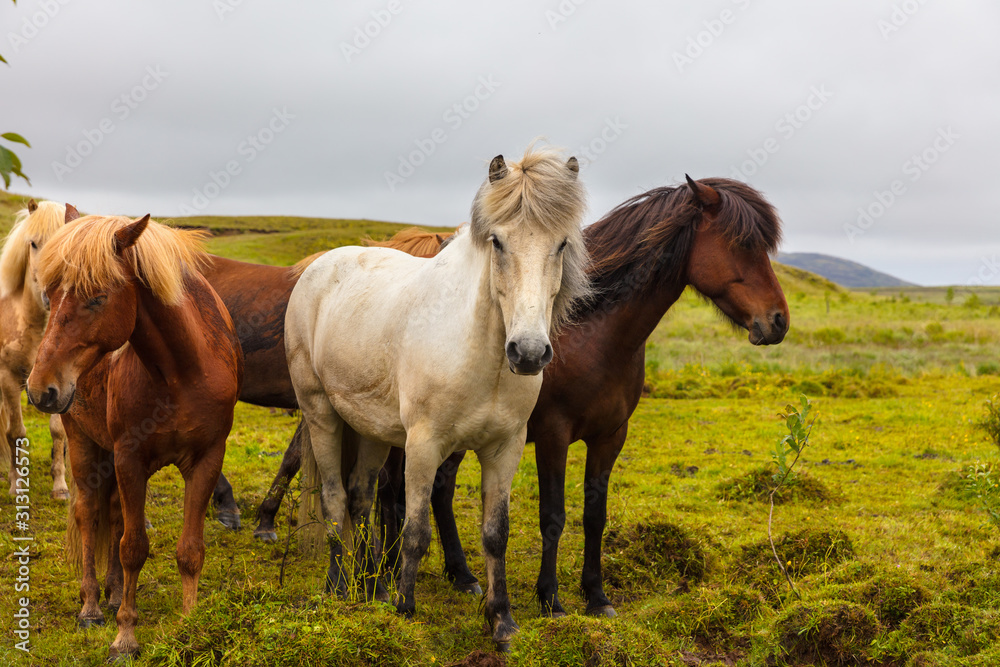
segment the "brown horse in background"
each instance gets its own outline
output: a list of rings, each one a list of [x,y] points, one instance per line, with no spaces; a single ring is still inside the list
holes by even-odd
[[[205,550],[203,531],[205,512],[221,469],[243,373],[243,357],[234,327],[223,303],[196,269],[204,262],[203,233],[173,229],[149,221],[149,215],[135,222],[119,217],[87,216],[64,226],[43,249],[38,261],[38,278],[51,304],[51,314],[28,384],[28,400],[45,412],[62,414],[70,448],[75,500],[67,531],[70,545],[77,534],[82,568],[80,626],[104,623],[95,560],[106,545],[111,547],[105,584],[109,607],[117,610],[118,634],[110,648],[110,658],[130,657],[140,650],[135,636],[137,579],[149,552],[144,513],[148,478],[159,469],[173,463],[185,480],[183,531],[175,553],[182,580],[184,614],[195,606]]]
[[[31,199],[25,208],[17,213],[14,225],[4,242],[3,252],[0,256],[0,395],[0,427],[6,438],[6,446],[0,446],[0,469],[9,468],[9,494],[26,493],[28,481],[19,478],[14,456],[16,443],[26,436],[21,407],[21,393],[34,361],[48,318],[48,310],[44,295],[35,278],[35,263],[39,250],[63,227],[67,210],[75,214],[74,207],[49,201],[38,203]],[[52,497],[61,500],[70,498],[65,478],[65,436],[58,414],[50,417],[50,430],[53,440],[51,473],[53,481]]]

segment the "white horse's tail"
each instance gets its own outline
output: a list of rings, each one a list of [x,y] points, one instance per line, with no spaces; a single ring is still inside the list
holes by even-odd
[[[319,555],[326,544],[327,533],[321,504],[321,482],[311,440],[308,424],[304,424],[300,439],[301,451],[302,490],[299,505],[298,526],[300,548],[302,552],[314,556]]]

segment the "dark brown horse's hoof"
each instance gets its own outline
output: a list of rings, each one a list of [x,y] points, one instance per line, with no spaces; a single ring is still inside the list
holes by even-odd
[[[232,531],[239,531],[241,527],[241,521],[240,514],[236,512],[225,512],[216,512],[216,520],[226,528]]]
[[[475,596],[481,596],[483,593],[481,586],[478,582],[475,581],[470,583],[453,583],[454,590]]]
[[[510,652],[511,643],[512,642],[508,641],[495,642],[496,648],[497,653],[505,653],[505,654]]]
[[[90,618],[78,618],[77,621],[78,628],[85,630],[94,627],[100,627],[105,625],[105,620],[103,616]]]
[[[587,615],[597,617],[613,618],[617,617],[617,613],[611,605],[606,605],[586,610]]]
[[[253,536],[255,539],[260,540],[266,543],[272,543],[277,542],[278,537],[275,531],[271,530],[262,530],[258,528],[254,531]]]
[[[567,613],[563,611],[553,611],[548,614],[548,617],[554,619],[563,618],[567,616]]]

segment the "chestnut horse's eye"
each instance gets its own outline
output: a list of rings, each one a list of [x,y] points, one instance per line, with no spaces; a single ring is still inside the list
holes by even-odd
[[[30,243],[30,247],[35,250],[39,249],[38,248],[36,241],[32,240]]]
[[[102,307],[106,303],[107,299],[107,295],[98,295],[91,298],[87,303],[87,309],[96,309]]]

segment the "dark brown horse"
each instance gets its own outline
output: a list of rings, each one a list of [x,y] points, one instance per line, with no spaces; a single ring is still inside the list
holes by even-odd
[[[732,323],[747,330],[754,345],[779,343],[789,324],[787,305],[767,258],[780,239],[780,223],[771,206],[755,190],[739,182],[722,179],[689,180],[688,186],[655,189],[625,202],[584,232],[592,262],[590,272],[598,297],[578,309],[576,325],[566,329],[557,342],[555,361],[546,369],[540,397],[529,423],[529,439],[535,442],[540,498],[539,516],[544,552],[536,591],[544,614],[565,614],[558,597],[556,571],[558,543],[565,523],[564,487],[568,446],[581,439],[588,447],[584,488],[584,517],[585,547],[582,583],[588,613],[613,616],[615,612],[602,587],[601,550],[610,474],[627,435],[628,421],[639,400],[643,386],[645,342],[662,317],[689,284],[712,301]],[[446,573],[460,590],[474,589],[476,580],[467,567],[450,505],[461,452],[440,467],[433,505],[444,548]],[[393,527],[397,525],[399,478],[389,473],[382,507],[388,544],[393,544]]]
[[[50,318],[27,386],[29,400],[42,411],[61,414],[68,439],[75,498],[67,532],[71,545],[77,536],[82,569],[80,626],[104,623],[96,572],[96,555],[110,544],[105,585],[109,606],[117,611],[118,634],[109,651],[112,659],[136,654],[140,648],[135,636],[137,581],[149,550],[144,513],[148,478],[157,470],[173,463],[185,480],[183,529],[175,554],[182,581],[184,614],[195,606],[205,550],[203,530],[205,512],[221,469],[243,373],[243,358],[233,325],[222,301],[196,269],[204,260],[201,233],[172,229],[149,221],[149,215],[135,222],[119,217],[86,216],[67,225],[49,241],[38,258],[38,277],[52,306]]]
[[[770,204],[754,188],[728,179],[689,180],[686,186],[657,188],[626,201],[584,231],[592,263],[590,272],[598,297],[578,308],[575,324],[566,328],[555,345],[556,359],[546,368],[540,397],[529,422],[528,440],[534,441],[540,488],[540,526],[543,539],[543,559],[536,590],[544,613],[558,615],[565,612],[558,599],[556,569],[558,544],[565,522],[564,486],[568,445],[582,439],[588,446],[584,493],[585,549],[582,584],[589,613],[611,616],[615,612],[603,589],[601,550],[610,474],[627,435],[627,423],[641,396],[644,377],[646,339],[688,284],[712,301],[727,319],[749,332],[749,341],[756,345],[777,344],[783,339],[789,324],[787,304],[767,257],[780,241],[780,221]],[[465,452],[457,452],[440,467],[431,499],[443,546],[446,573],[457,589],[479,593],[478,581],[466,564],[451,506],[457,469]],[[387,562],[394,563],[403,494],[401,454],[394,452],[381,476],[379,496],[388,549]],[[298,468],[298,452],[288,448],[279,475],[291,480]]]

